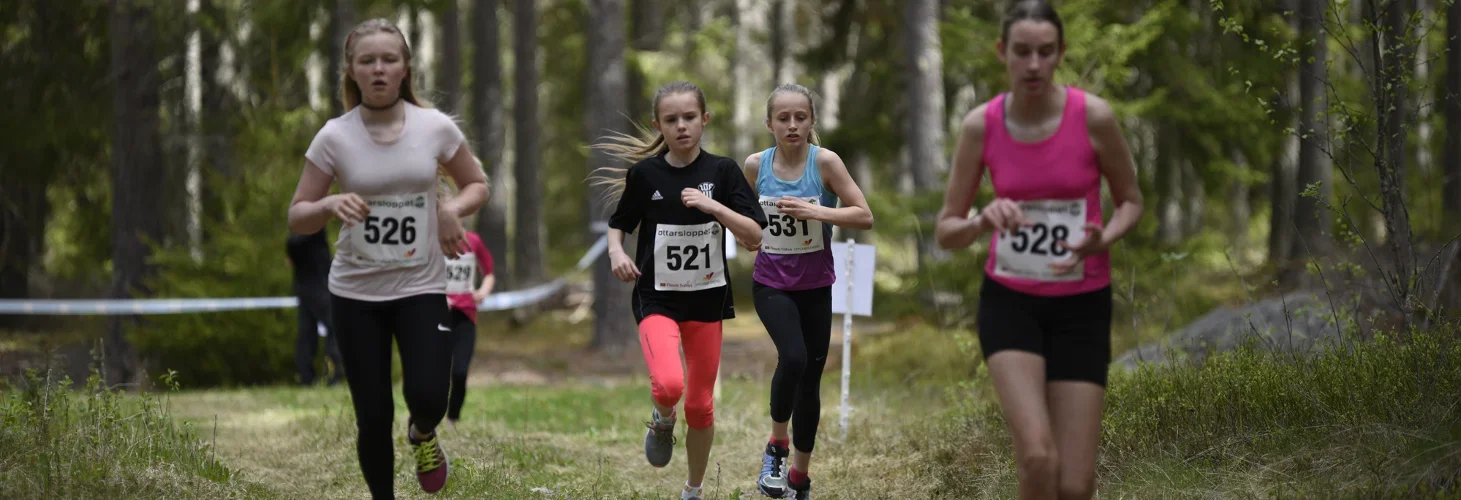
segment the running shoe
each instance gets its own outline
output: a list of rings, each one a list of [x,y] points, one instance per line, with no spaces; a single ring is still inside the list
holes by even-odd
[[[764,496],[775,498],[784,498],[788,491],[787,480],[785,476],[785,461],[790,452],[787,448],[768,443],[763,454],[763,465],[757,483],[759,492]]]
[[[805,484],[797,484],[788,482],[788,487],[794,495],[788,497],[797,500],[811,500],[811,481],[808,477]]]
[[[651,421],[645,423],[648,430],[644,439],[645,456],[651,465],[658,468],[663,467],[670,462],[676,441],[674,434],[676,419],[674,415],[662,418],[656,408],[652,413]]]
[[[434,430],[428,437],[418,440],[411,436],[410,424],[408,424],[407,438],[412,448],[412,452],[416,465],[416,472],[420,486],[426,493],[434,493],[442,489],[447,481],[449,470],[448,459],[437,439],[437,434]]]

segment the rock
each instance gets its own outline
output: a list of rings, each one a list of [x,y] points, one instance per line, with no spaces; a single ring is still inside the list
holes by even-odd
[[[1251,338],[1258,338],[1256,346],[1267,351],[1306,354],[1322,350],[1339,335],[1329,301],[1322,293],[1298,292],[1279,298],[1271,298],[1238,308],[1224,307],[1213,310],[1163,341],[1148,343],[1118,356],[1112,364],[1125,369],[1135,369],[1140,362],[1163,365],[1172,362],[1169,355],[1199,363],[1211,353],[1235,350]],[[1338,317],[1343,318],[1348,314],[1341,309]]]

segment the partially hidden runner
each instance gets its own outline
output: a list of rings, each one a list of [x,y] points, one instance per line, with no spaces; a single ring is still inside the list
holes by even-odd
[[[771,435],[763,453],[762,468],[756,484],[762,495],[777,498],[788,496],[803,500],[810,497],[811,482],[808,473],[821,415],[820,383],[829,349],[832,313],[831,288],[836,279],[831,242],[833,225],[861,230],[872,229],[873,217],[862,192],[837,154],[820,146],[815,130],[816,110],[811,91],[802,85],[784,84],[773,90],[768,99],[766,125],[775,138],[775,146],[748,156],[742,169],[747,180],[753,185],[768,221],[759,248],[755,259],[752,284],[755,309],[777,349],[778,358],[770,389]],[[789,472],[784,466],[792,445],[796,451]]]
[[[1095,488],[1095,469],[1105,388],[1111,355],[1112,298],[1109,249],[1139,221],[1143,205],[1129,148],[1109,103],[1097,96],[1051,81],[1066,48],[1061,19],[1048,1],[1020,0],[1007,11],[995,51],[1007,67],[1012,89],[975,108],[964,117],[945,200],[936,228],[936,240],[946,249],[967,247],[985,233],[991,233],[990,253],[985,266],[976,321],[981,348],[1013,442],[1020,498],[1091,498]],[[985,172],[991,182],[995,198],[971,219],[968,215]],[[1108,224],[1102,224],[1101,179],[1108,183],[1115,207]]]
[[[687,430],[688,478],[681,492],[681,499],[700,499],[714,433],[713,391],[721,354],[722,320],[734,317],[733,299],[724,252],[725,230],[750,246],[759,244],[766,221],[736,161],[704,151],[700,144],[703,128],[710,118],[703,92],[690,82],[674,82],[659,88],[652,101],[655,132],[648,140],[619,134],[614,141],[594,145],[634,164],[627,169],[605,168],[622,176],[599,180],[610,185],[610,196],[619,198],[607,230],[608,250],[613,274],[622,281],[635,283],[632,305],[644,357],[649,370],[654,407],[644,442],[646,459],[653,467],[663,467],[672,459],[676,408],[683,395]],[[623,251],[623,234],[638,231],[635,261]],[[684,347],[684,371],[679,352]]]
[[[469,251],[459,256],[447,259],[447,280],[446,291],[450,312],[447,326],[452,330],[454,338],[452,356],[451,389],[446,417],[449,425],[453,428],[460,419],[465,397],[470,364],[475,351],[477,332],[477,307],[491,292],[495,286],[493,257],[477,233],[466,230],[465,235]],[[478,275],[482,278],[481,286],[474,286]]]
[[[326,122],[305,153],[305,166],[289,210],[289,229],[304,235],[318,231],[333,217],[343,222],[329,276],[332,314],[357,424],[357,452],[363,476],[373,499],[393,499],[394,453],[393,443],[392,340],[400,356],[404,399],[408,408],[407,435],[420,488],[429,493],[442,490],[448,478],[448,462],[434,429],[446,413],[454,338],[447,321],[447,258],[459,255],[467,248],[460,218],[475,212],[488,197],[482,167],[469,150],[463,133],[452,119],[418,98],[412,84],[411,51],[400,30],[382,18],[358,24],[346,39],[341,89],[345,113]],[[450,200],[441,201],[439,177],[444,170],[461,192]],[[328,195],[332,184],[339,185],[339,194]]]

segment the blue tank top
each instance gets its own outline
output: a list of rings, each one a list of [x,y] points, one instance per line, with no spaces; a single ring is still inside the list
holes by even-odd
[[[768,225],[763,231],[763,249],[756,255],[752,279],[766,286],[789,291],[811,289],[829,286],[835,283],[835,268],[831,247],[832,228],[830,224],[796,220],[788,216],[778,216],[768,212]],[[775,146],[763,151],[756,181],[756,190],[763,208],[783,196],[818,199],[821,206],[835,208],[839,201],[837,196],[825,189],[816,160],[820,147],[810,144],[802,176],[793,182],[776,177],[774,170]],[[815,241],[797,237],[808,233],[811,224],[817,224],[822,233],[820,249],[808,250],[800,247],[816,248]]]

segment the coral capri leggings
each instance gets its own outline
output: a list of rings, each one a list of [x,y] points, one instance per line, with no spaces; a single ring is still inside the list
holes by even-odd
[[[685,420],[690,428],[703,429],[711,427],[714,420],[713,391],[721,354],[722,322],[676,321],[663,315],[653,314],[644,318],[638,325],[641,346],[649,372],[654,400],[662,407],[674,408],[683,395]],[[681,368],[680,349],[683,345],[685,369]]]

